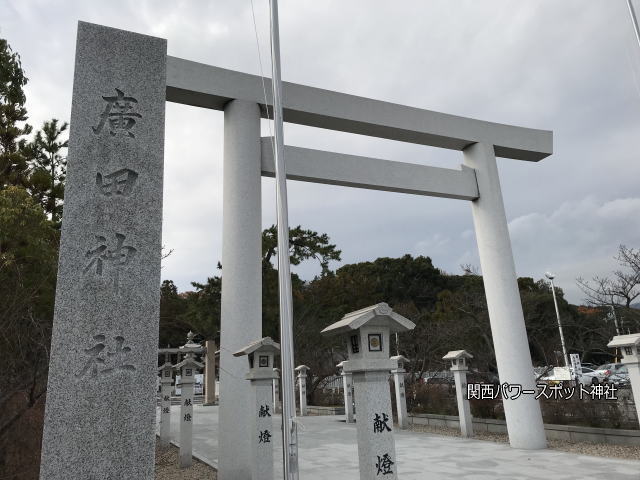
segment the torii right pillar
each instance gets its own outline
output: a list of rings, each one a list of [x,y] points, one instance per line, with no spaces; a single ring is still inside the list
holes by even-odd
[[[464,165],[475,169],[479,194],[479,198],[471,202],[476,235],[500,382],[521,385],[523,389],[536,389],[531,358],[517,282],[516,274],[493,145],[475,142],[464,150]],[[514,400],[504,398],[503,403],[510,443],[513,448],[532,449],[543,449],[547,446],[540,406],[534,395],[523,395]]]

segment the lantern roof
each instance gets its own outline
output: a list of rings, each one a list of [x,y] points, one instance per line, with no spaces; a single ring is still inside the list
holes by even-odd
[[[463,358],[469,359],[473,358],[473,355],[472,355],[465,350],[457,350],[455,351],[450,351],[443,357],[443,360],[451,360]]]
[[[405,357],[402,355],[396,355],[398,356],[394,356],[390,357],[390,360],[398,362],[399,361],[400,361],[404,363],[410,363],[410,360]]]
[[[327,335],[332,335],[345,333],[362,328],[368,324],[379,326],[388,326],[391,333],[411,330],[415,327],[415,323],[393,311],[388,304],[383,302],[352,312],[348,313],[340,320],[323,329],[321,333]]]
[[[265,337],[261,339],[253,342],[249,344],[233,354],[233,355],[237,357],[250,354],[255,352],[259,350],[263,352],[270,351],[276,354],[280,352],[280,345],[274,341],[271,337]]]
[[[165,363],[161,365],[158,367],[158,371],[161,371],[167,368],[171,369],[171,368],[175,367],[169,362],[165,362]]]
[[[204,366],[203,364],[195,360],[192,353],[189,352],[182,361],[174,366],[175,369],[179,369],[183,367],[189,367],[189,366],[197,368],[203,368]]]
[[[606,345],[610,348],[624,347],[627,346],[640,345],[640,333],[631,334],[614,336],[612,340]]]

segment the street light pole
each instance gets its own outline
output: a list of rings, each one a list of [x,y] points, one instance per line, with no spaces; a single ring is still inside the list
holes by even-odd
[[[555,292],[555,288],[553,280],[556,276],[546,271],[545,275],[550,281],[553,297],[556,314],[559,331],[560,335],[562,350],[566,367],[570,366],[567,352],[565,342],[561,320]]]

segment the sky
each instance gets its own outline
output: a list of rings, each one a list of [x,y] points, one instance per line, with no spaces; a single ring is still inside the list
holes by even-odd
[[[375,0],[280,0],[282,80],[463,116],[554,131],[554,155],[536,163],[507,159],[497,159],[517,274],[538,279],[551,270],[569,301],[582,304],[584,298],[575,279],[608,274],[617,267],[614,257],[619,244],[640,248],[640,170],[636,144],[640,136],[640,52],[624,0],[595,1],[429,0],[387,2]],[[268,0],[254,0],[255,25],[251,0],[188,1],[148,0],[0,0],[0,33],[20,55],[29,82],[26,88],[29,123],[38,129],[45,120],[70,118],[76,31],[78,19],[168,39],[169,55],[254,74],[270,75]],[[429,256],[445,272],[458,274],[461,264],[479,265],[470,204],[462,201],[288,181],[289,224],[327,233],[343,254],[332,266],[406,254]],[[163,262],[162,278],[173,280],[182,292],[218,273],[216,266],[222,255],[222,112],[167,103],[166,115],[163,244],[174,252]],[[285,144],[456,169],[463,161],[458,152],[295,125],[285,125]],[[262,179],[262,221],[265,228],[275,223],[275,180]],[[318,263],[308,262],[292,269],[307,280],[320,272]],[[270,132],[267,120],[262,123],[263,134]]]

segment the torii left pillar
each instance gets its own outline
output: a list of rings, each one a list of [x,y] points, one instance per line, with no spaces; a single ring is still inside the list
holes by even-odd
[[[261,182],[260,111],[256,103],[239,100],[233,100],[226,104],[224,111],[223,201],[222,263],[225,267],[222,276],[221,311],[219,419],[218,439],[219,451],[218,476],[219,480],[251,480],[252,460],[249,422],[237,420],[250,418],[253,413],[250,384],[243,379],[246,372],[245,362],[231,354],[254,340],[262,337],[262,317]]]

